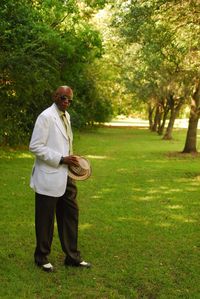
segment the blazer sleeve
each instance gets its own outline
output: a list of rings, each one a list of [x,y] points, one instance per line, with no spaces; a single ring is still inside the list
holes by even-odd
[[[36,157],[52,167],[58,167],[61,158],[61,154],[48,146],[48,140],[50,132],[50,128],[51,118],[43,114],[41,114],[37,119],[35,125],[32,135],[29,147],[29,149]]]

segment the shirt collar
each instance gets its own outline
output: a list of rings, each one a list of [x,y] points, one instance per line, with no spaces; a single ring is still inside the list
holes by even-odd
[[[58,109],[57,105],[55,103],[55,107],[60,117],[61,116],[66,115],[65,112],[62,111]]]

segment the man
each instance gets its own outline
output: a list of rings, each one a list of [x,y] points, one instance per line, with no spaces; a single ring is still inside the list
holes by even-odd
[[[52,265],[48,260],[48,256],[50,253],[53,236],[54,224],[54,216],[56,213],[57,227],[62,249],[65,254],[65,265],[90,268],[91,264],[81,260],[80,253],[77,248],[78,234],[78,207],[76,199],[77,193],[77,189],[75,183],[68,175],[68,166],[77,163],[76,157],[72,153],[72,145],[73,137],[70,122],[70,117],[67,110],[73,99],[73,93],[71,88],[67,86],[59,86],[53,96],[54,102],[52,106],[43,111],[37,118],[30,143],[30,150],[35,156],[35,162],[32,173],[30,186],[35,190],[35,217],[36,239],[36,247],[34,255],[35,263],[45,271],[52,272],[54,269]]]

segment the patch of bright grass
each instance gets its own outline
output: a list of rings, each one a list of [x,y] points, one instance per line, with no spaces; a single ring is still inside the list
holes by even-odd
[[[1,150],[0,168],[1,172],[1,247],[0,251],[1,283],[1,299],[25,298],[36,299],[105,299],[144,298],[151,299],[158,298],[163,299],[184,298],[195,299],[200,298],[199,280],[200,276],[199,253],[200,246],[199,237],[200,156],[182,155],[178,154],[183,148],[186,130],[177,130],[174,134],[174,141],[164,141],[158,136],[145,129],[107,128],[102,128],[75,135],[75,153],[88,156],[92,165],[92,176],[89,180],[78,183],[79,193],[80,218],[79,235],[79,246],[84,258],[94,264],[91,269],[64,268],[63,264],[64,256],[62,252],[55,225],[55,233],[50,260],[56,268],[56,272],[50,274],[44,273],[33,264],[33,253],[35,244],[34,225],[34,194],[29,187],[29,179],[33,162],[33,156],[27,151],[19,151]]]

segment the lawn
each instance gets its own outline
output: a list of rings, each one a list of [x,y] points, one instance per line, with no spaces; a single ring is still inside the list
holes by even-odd
[[[50,260],[56,268],[56,273],[44,273],[33,264],[33,253],[35,244],[34,225],[34,194],[29,187],[29,179],[33,162],[33,156],[26,150],[0,150],[1,192],[0,196],[1,214],[1,245],[0,254],[1,288],[0,299],[124,299],[170,299],[181,298],[196,299],[200,298],[200,260],[199,251],[200,247],[199,230],[200,176],[200,156],[179,155],[184,146],[186,131],[183,129],[174,131],[174,141],[164,141],[157,135],[144,128],[100,128],[75,134],[75,152],[88,157],[92,165],[92,176],[89,180],[78,183],[79,192],[78,196],[80,209],[79,242],[79,247],[85,260],[94,264],[91,269],[66,268],[63,266],[64,256],[61,250],[56,227]]]

